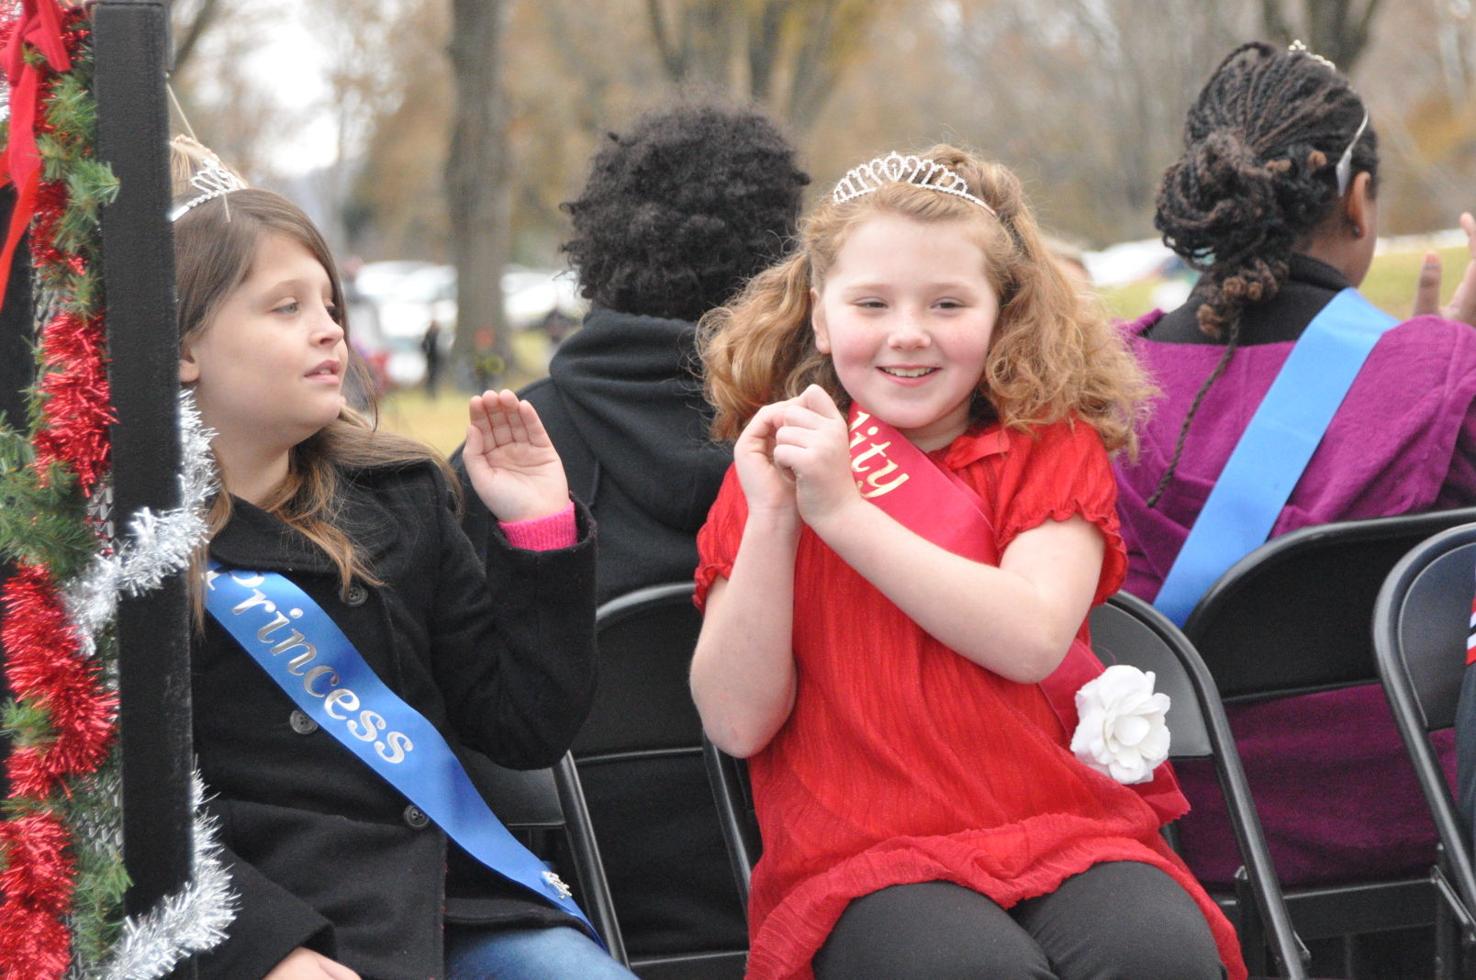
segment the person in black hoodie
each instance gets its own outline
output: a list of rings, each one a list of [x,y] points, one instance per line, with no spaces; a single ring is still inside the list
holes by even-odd
[[[645,586],[691,579],[697,562],[695,539],[731,460],[731,449],[711,442],[695,352],[695,321],[708,310],[723,304],[749,277],[781,258],[793,235],[807,175],[796,167],[795,151],[772,121],[753,110],[686,104],[646,114],[623,134],[611,133],[596,155],[582,195],[565,205],[575,232],[563,247],[592,306],[581,329],[559,345],[548,376],[519,393],[536,407],[564,463],[572,493],[591,509],[598,523],[597,592],[600,603]],[[747,934],[699,755],[586,767],[582,773],[621,925],[632,957],[744,949]],[[470,494],[463,526],[481,548],[494,523]]]

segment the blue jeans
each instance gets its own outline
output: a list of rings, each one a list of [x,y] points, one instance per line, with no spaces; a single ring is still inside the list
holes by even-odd
[[[634,975],[618,963],[581,931],[573,927],[494,929],[447,924],[445,935],[447,980],[548,980],[552,978],[579,978],[583,980],[632,980]]]

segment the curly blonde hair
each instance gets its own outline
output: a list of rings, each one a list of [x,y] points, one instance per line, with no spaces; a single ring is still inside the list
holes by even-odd
[[[1109,450],[1137,451],[1137,428],[1153,390],[1121,336],[1094,301],[1080,293],[1053,258],[1030,211],[1019,180],[1006,168],[946,144],[919,155],[950,168],[965,180],[971,193],[990,204],[995,216],[966,199],[906,183],[890,183],[869,194],[838,204],[827,195],[801,223],[797,248],[785,260],[754,277],[730,303],[701,317],[698,342],[705,373],[705,393],[716,411],[711,431],[716,440],[734,440],[756,411],[767,403],[796,396],[811,383],[822,386],[844,411],[850,403],[828,356],[817,351],[811,322],[811,289],[819,291],[850,231],[877,213],[892,213],[925,223],[955,222],[964,225],[986,253],[986,275],[1000,300],[1000,311],[972,413],[974,421],[993,418],[1020,431],[1076,416],[1096,428]]]

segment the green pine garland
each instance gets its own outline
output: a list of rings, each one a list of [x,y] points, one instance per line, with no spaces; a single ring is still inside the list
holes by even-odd
[[[99,210],[117,196],[118,184],[108,165],[94,157],[97,110],[92,90],[93,62],[89,40],[74,51],[72,71],[53,77],[43,113],[51,131],[37,136],[45,182],[65,185],[66,203],[52,230],[52,245],[59,253],[81,257],[80,271],[63,262],[36,262],[37,296],[51,296],[59,309],[83,317],[95,316],[103,301]],[[86,518],[87,504],[73,474],[58,464],[38,473],[32,439],[44,424],[41,376],[56,369],[45,364],[37,347],[38,383],[28,392],[28,431],[21,434],[0,418],[0,553],[10,559],[48,568],[55,582],[64,585],[85,569],[99,548],[98,533]],[[117,744],[99,772],[67,782],[66,791],[44,800],[8,799],[2,808],[6,818],[43,810],[57,813],[69,827],[76,870],[71,919],[74,971],[88,976],[102,966],[121,929],[123,896],[129,885],[117,836],[121,824]],[[0,708],[0,725],[16,747],[43,744],[56,737],[47,711],[41,705],[12,701]],[[116,675],[116,646],[110,629],[96,637],[96,654],[110,682]],[[30,50],[26,56],[35,64],[40,57]]]

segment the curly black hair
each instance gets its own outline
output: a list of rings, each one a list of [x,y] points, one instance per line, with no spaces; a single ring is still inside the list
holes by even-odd
[[[706,104],[686,104],[645,114],[624,134],[611,133],[593,160],[590,175],[579,198],[561,205],[571,216],[575,235],[562,246],[579,277],[582,295],[600,306],[623,312],[694,321],[707,311],[723,304],[748,278],[777,261],[787,249],[794,234],[807,175],[796,167],[794,149],[774,123],[757,111]]]
[[[1334,167],[1351,142],[1352,173],[1369,172],[1371,192],[1377,185],[1378,139],[1371,124],[1359,135],[1367,109],[1344,76],[1326,62],[1306,52],[1251,41],[1231,51],[1201,90],[1185,121],[1184,155],[1165,172],[1157,194],[1155,224],[1165,243],[1202,275],[1194,291],[1200,328],[1207,336],[1226,339],[1224,354],[1195,397],[1179,435],[1172,460],[1148,502],[1152,507],[1173,475],[1191,423],[1207,391],[1224,370],[1239,341],[1240,311],[1248,305],[1272,300],[1288,277],[1291,253],[1332,212],[1340,197]]]

